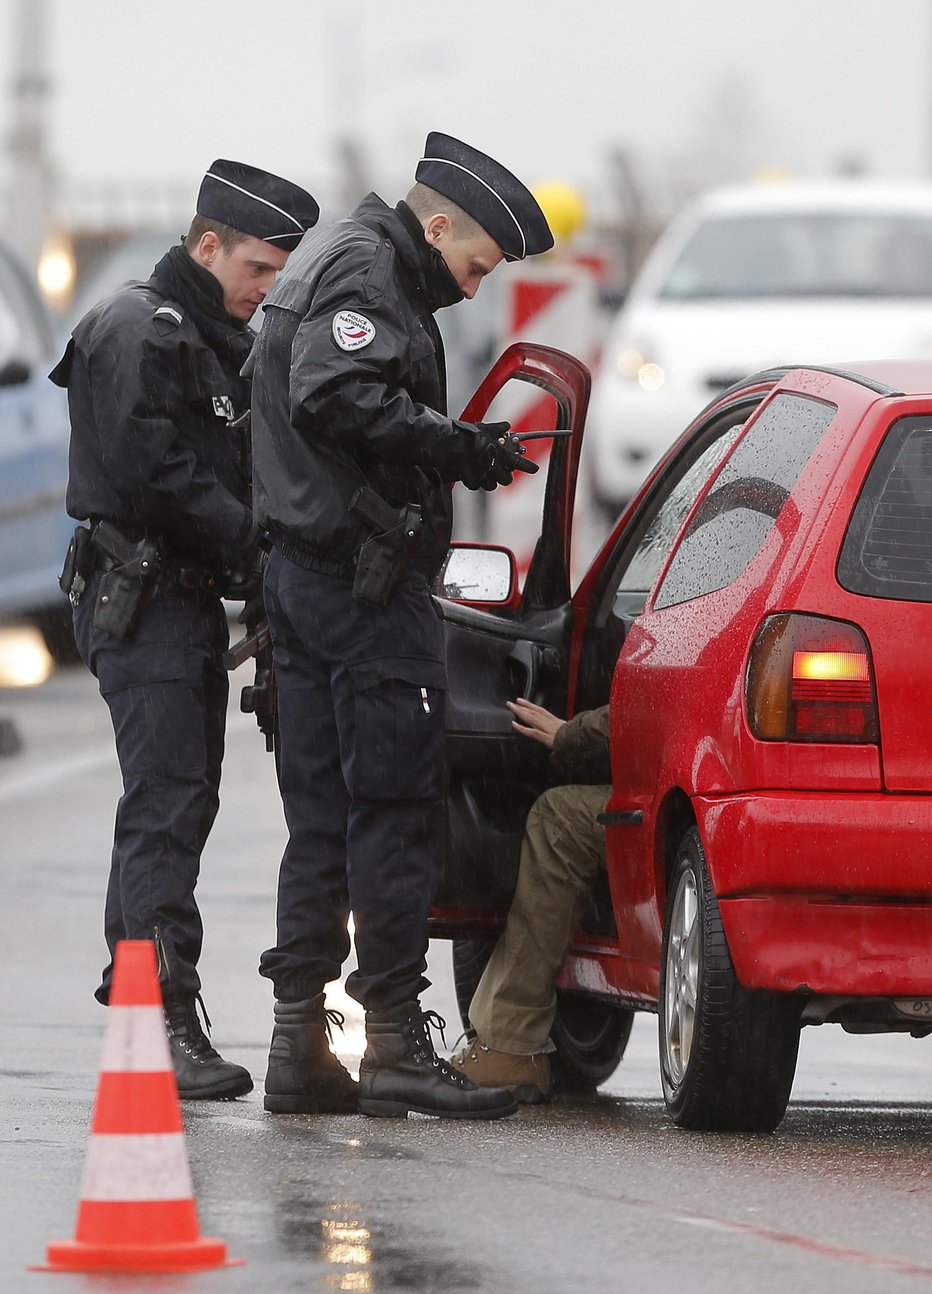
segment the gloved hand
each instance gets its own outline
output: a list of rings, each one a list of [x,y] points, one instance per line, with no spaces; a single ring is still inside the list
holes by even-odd
[[[247,598],[241,611],[237,617],[237,623],[250,627],[255,625],[266,618],[262,591],[260,586],[258,591]]]
[[[537,464],[525,458],[526,450],[524,445],[510,430],[510,424],[506,422],[478,425],[492,436],[491,444],[494,456],[486,477],[481,483],[482,489],[491,490],[500,485],[510,485],[515,471],[521,471],[532,474],[540,470]]]
[[[257,535],[244,553],[241,562],[230,571],[223,597],[231,601],[241,600],[247,603],[247,610],[252,603],[257,603],[261,608],[262,596],[263,574],[268,558],[263,536]],[[242,615],[239,622],[246,623]]]
[[[533,474],[539,471],[539,465],[531,460],[526,460],[526,448],[523,442],[514,434],[507,429],[496,443],[501,447],[496,449],[496,468],[503,473],[508,473],[508,480],[498,482],[504,484],[511,484],[513,472],[518,471]]]
[[[470,479],[464,479],[464,483],[471,489],[481,488],[488,491],[494,490],[499,485],[512,484],[514,471],[522,471],[532,474],[539,470],[539,465],[525,459],[525,446],[510,430],[510,423],[504,422],[478,423],[477,427],[489,437],[488,447],[489,457],[484,470]]]

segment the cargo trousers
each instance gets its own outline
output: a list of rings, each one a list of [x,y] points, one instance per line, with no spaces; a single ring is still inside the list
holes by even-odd
[[[427,915],[442,874],[444,831],[444,707],[446,680],[442,627],[423,576],[409,572],[386,608],[372,606],[353,597],[352,580],[299,567],[273,547],[265,577],[265,602],[274,643],[278,696],[277,772],[289,834],[279,873],[276,946],[262,953],[259,973],[272,980],[279,1001],[296,1001],[314,997],[339,976],[350,949],[347,921],[353,912],[357,968],[347,978],[346,991],[369,1011],[387,1010],[414,999],[426,988]]]
[[[197,968],[204,931],[195,895],[201,856],[218,809],[229,683],[221,658],[230,642],[225,612],[219,596],[160,591],[142,613],[132,639],[123,642],[96,628],[92,614],[101,575],[96,572],[73,614],[75,639],[84,662],[94,674],[110,711],[123,788],[117,809],[103,926],[110,957],[95,995],[104,1005],[108,1003],[116,944],[123,939],[151,939],[155,942],[162,992],[165,1000],[191,1001],[201,988]]]
[[[529,813],[522,844],[518,878],[505,929],[498,940],[470,1004],[469,1021],[484,1043],[495,1050],[523,1056],[551,1049],[549,1039],[556,1011],[556,980],[576,930],[593,883],[605,859],[604,827],[597,820],[610,795],[610,785],[566,785],[548,789],[535,801]]]

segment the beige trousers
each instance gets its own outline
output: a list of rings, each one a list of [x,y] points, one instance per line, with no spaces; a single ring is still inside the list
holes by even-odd
[[[583,912],[591,886],[605,860],[604,828],[596,821],[612,790],[609,786],[568,785],[549,789],[536,800],[527,818],[516,889],[505,926],[470,1004],[469,1020],[483,1042],[494,1049],[515,1054],[530,1054],[547,1049],[556,1009],[555,982]]]

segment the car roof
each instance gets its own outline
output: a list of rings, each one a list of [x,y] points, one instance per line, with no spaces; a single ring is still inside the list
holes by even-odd
[[[709,191],[696,199],[691,212],[702,217],[781,213],[795,211],[815,213],[841,211],[880,211],[932,213],[932,183],[844,179],[801,181],[772,182],[730,186]]]
[[[831,374],[867,387],[883,397],[910,397],[932,394],[932,360],[876,360],[840,365],[797,364],[756,371],[735,382],[711,399],[698,417],[702,418],[708,411],[720,403],[762,384],[777,386],[782,384],[791,389],[798,385],[792,376],[797,373],[816,372]]]

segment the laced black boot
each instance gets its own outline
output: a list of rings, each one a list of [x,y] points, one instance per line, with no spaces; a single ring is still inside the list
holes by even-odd
[[[246,1068],[224,1060],[211,1044],[199,1020],[195,1000],[169,1002],[165,1004],[165,1013],[171,1057],[180,1099],[231,1099],[250,1092],[254,1084]],[[206,1027],[210,1029],[210,1023],[201,1001]]]
[[[437,1027],[443,1037],[444,1021],[436,1012],[422,1012],[418,1002],[410,1001],[390,1010],[366,1012],[367,1048],[360,1065],[359,1111],[370,1116],[404,1118],[410,1111],[446,1118],[495,1119],[515,1113],[517,1106],[511,1093],[501,1089],[477,1086],[436,1054],[428,1029]]]
[[[331,1049],[332,1026],[343,1027],[344,1018],[339,1011],[325,1009],[323,992],[313,998],[291,1003],[275,1002],[274,1021],[265,1086],[264,1108],[271,1112],[316,1114],[355,1112],[358,1107],[358,1087]]]

